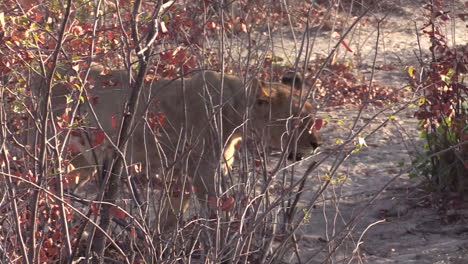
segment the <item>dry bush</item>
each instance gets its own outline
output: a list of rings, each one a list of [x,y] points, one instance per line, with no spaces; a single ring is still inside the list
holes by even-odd
[[[233,73],[246,81],[255,75],[267,80],[277,80],[287,70],[303,76],[306,84],[301,96],[321,106],[349,103],[365,107],[372,105],[383,106],[397,101],[400,97],[399,91],[364,80],[334,54],[337,48],[350,50],[344,39],[373,6],[363,8],[362,16],[351,19],[349,14],[340,17],[338,28],[332,15],[335,5],[293,5],[299,1],[234,1],[222,6],[216,1],[90,1],[47,1],[38,6],[32,1],[7,1],[1,4],[0,21],[1,130],[1,176],[0,259],[4,262],[42,263],[84,261],[110,263],[181,263],[198,261],[208,263],[283,263],[288,255],[300,260],[300,249],[296,231],[308,221],[309,213],[329,185],[335,181],[337,171],[346,158],[364,146],[359,134],[368,123],[356,130],[328,153],[314,153],[301,163],[307,167],[306,172],[299,175],[294,168],[295,163],[287,163],[285,150],[277,159],[266,154],[269,147],[254,141],[243,143],[232,173],[221,178],[219,195],[214,203],[216,214],[211,215],[206,206],[194,200],[188,212],[181,214],[173,229],[164,231],[157,218],[163,212],[162,205],[175,196],[191,195],[191,187],[177,185],[166,190],[163,183],[151,180],[137,165],[127,168],[119,152],[125,153],[127,149],[125,138],[131,137],[135,120],[142,117],[126,116],[122,122],[120,137],[112,139],[116,146],[112,159],[98,168],[98,177],[85,187],[95,192],[75,194],[72,187],[84,176],[68,170],[74,149],[67,143],[71,135],[86,126],[75,117],[78,107],[90,100],[85,91],[92,88],[94,80],[88,76],[92,63],[99,63],[107,69],[125,69],[132,77],[128,85],[133,90],[128,99],[129,113],[138,102],[139,91],[148,83],[164,78],[182,78],[204,68]],[[323,57],[312,56],[313,41],[322,29],[328,31],[340,28],[338,37],[332,38],[335,48]],[[313,174],[326,159],[336,160],[322,184],[304,204],[304,189]],[[285,56],[277,56],[274,50],[287,28],[302,35],[303,42],[295,40],[296,49]],[[59,85],[68,88],[66,112],[54,116],[54,106],[49,103],[53,87]],[[325,252],[330,259],[349,232],[346,226],[317,253]],[[94,148],[109,140],[100,130],[89,132]],[[175,171],[167,169],[166,174],[160,177],[168,179]],[[152,118],[158,122],[164,119],[156,114]],[[190,184],[190,177],[182,180]],[[349,226],[358,220],[353,218]],[[293,140],[290,149],[295,148]]]

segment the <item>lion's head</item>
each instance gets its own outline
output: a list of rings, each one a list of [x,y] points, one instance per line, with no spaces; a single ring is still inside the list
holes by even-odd
[[[299,160],[303,157],[312,153],[322,142],[321,136],[315,127],[315,120],[313,116],[313,108],[310,103],[300,98],[299,93],[302,86],[300,78],[292,79],[291,75],[285,75],[282,80],[282,83],[269,83],[261,81],[254,81],[253,86],[256,91],[256,99],[253,107],[254,119],[254,126],[258,132],[262,131],[262,136],[266,138],[272,148],[282,150],[287,147],[289,152],[289,159]],[[297,141],[297,147],[294,146]]]

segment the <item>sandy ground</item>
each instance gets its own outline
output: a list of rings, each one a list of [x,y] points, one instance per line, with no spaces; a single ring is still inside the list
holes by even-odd
[[[468,259],[468,202],[449,213],[438,210],[429,204],[430,195],[420,190],[418,186],[420,179],[409,179],[403,168],[410,165],[409,152],[415,152],[422,143],[416,136],[418,132],[414,129],[417,123],[412,117],[410,108],[396,115],[396,120],[388,123],[385,127],[379,128],[377,133],[366,140],[368,146],[346,159],[337,171],[335,178],[346,179],[329,186],[310,213],[309,222],[304,224],[300,230],[301,236],[300,249],[303,263],[322,263],[333,248],[323,246],[334,237],[338,240],[330,245],[336,245],[341,238],[345,237],[342,243],[331,259],[336,263],[467,263]],[[325,144],[336,145],[334,140],[349,134],[349,123],[342,124],[341,120],[355,119],[358,110],[341,107],[330,109],[331,123],[322,131],[329,138]],[[309,180],[309,188],[302,205],[306,204],[323,182],[323,176],[331,168],[336,156],[331,155],[330,160],[320,167],[313,178]],[[391,110],[371,121],[367,120],[376,110],[369,109],[364,112],[362,124],[369,123],[363,134],[374,129],[387,119]],[[306,170],[304,165],[296,172],[299,176]],[[379,193],[383,186],[394,180],[383,192]],[[449,220],[450,214],[454,216],[454,220]],[[292,263],[296,263],[297,259],[291,258]],[[369,202],[376,197],[370,206]]]
[[[430,194],[421,190],[421,179],[410,179],[404,171],[411,163],[410,157],[422,149],[423,141],[418,138],[417,121],[413,117],[416,107],[408,108],[396,113],[410,97],[385,109],[372,106],[364,109],[356,124],[355,132],[363,126],[360,137],[365,137],[377,129],[376,133],[366,138],[366,147],[348,157],[337,169],[335,180],[319,198],[298,231],[300,262],[292,252],[285,263],[333,263],[455,263],[468,263],[468,198],[456,207],[443,211],[431,205],[432,199]],[[419,54],[415,25],[420,29],[424,22],[421,17],[417,17],[422,1],[405,1],[396,1],[399,7],[389,13],[382,25],[376,62],[375,81],[393,87],[406,86],[404,66],[415,65],[418,61],[414,54]],[[333,152],[338,144],[337,139],[346,140],[359,112],[358,107],[347,105],[334,107],[321,107],[317,116],[328,120],[328,124],[321,129],[326,140],[317,159],[329,155],[327,160],[316,170],[308,181],[303,198],[299,205],[300,210],[310,201],[324,181],[324,176],[342,156]],[[344,54],[342,46],[339,53],[340,57],[351,60],[355,65],[357,71],[366,77],[370,76],[375,53],[375,43],[377,39],[376,20],[383,18],[385,13],[374,13],[366,25],[358,28],[346,40],[352,49],[359,52]],[[283,32],[274,34],[274,52],[276,56],[285,57],[298,53],[292,32],[285,28]],[[331,33],[330,29],[319,34],[312,53],[326,55],[332,47],[329,41]],[[461,20],[456,20],[456,35],[448,37],[458,45],[466,45],[468,38],[466,26]],[[429,42],[421,37],[420,42],[423,52],[422,59],[428,59]],[[301,177],[309,164],[305,162],[296,167],[296,178]],[[300,43],[303,30],[298,28],[295,32],[296,39]],[[385,120],[389,120],[385,126],[379,127]],[[390,182],[385,191],[380,190]],[[454,1],[460,6],[462,2]]]
[[[329,261],[336,263],[468,263],[468,199],[461,199],[461,203],[453,208],[438,209],[430,204],[431,194],[422,191],[418,185],[422,179],[410,179],[403,169],[411,164],[409,155],[421,150],[423,142],[418,138],[417,121],[412,117],[416,108],[407,108],[366,140],[367,146],[344,161],[336,173],[336,179],[346,179],[330,186],[319,199],[319,203],[310,211],[309,223],[304,223],[300,231],[300,247],[301,263],[323,263],[343,236],[342,242]],[[403,66],[417,64],[415,54],[419,54],[415,26],[421,28],[424,20],[416,15],[420,13],[416,6],[422,6],[421,1],[398,1],[400,5],[388,15],[382,26],[376,65],[393,65],[385,70],[376,70],[375,81],[396,87],[403,87],[405,83]],[[350,132],[350,128],[358,114],[358,108],[351,106],[342,106],[331,108],[324,108],[317,114],[323,118],[328,118],[329,122],[322,132],[326,137],[322,155],[328,155],[336,144],[336,139],[346,139]],[[369,77],[375,52],[376,24],[370,23],[353,33],[353,39],[347,40],[351,48],[360,46],[360,54],[346,55],[355,61],[359,61],[358,70]],[[374,119],[370,118],[382,108],[371,107],[363,111],[362,116],[357,123],[358,127],[368,124],[360,136],[365,136],[387,119],[400,106],[396,104]],[[323,176],[328,172],[337,156],[332,154],[328,160],[318,169],[309,181],[308,188],[302,206],[312,197],[323,182]],[[453,29],[456,33],[449,35],[449,40],[458,46],[467,45],[468,33],[465,22],[457,19]],[[283,42],[274,46],[277,55],[294,52],[294,44],[290,33],[283,33]],[[319,35],[314,52],[324,54],[329,50],[328,39],[331,33],[326,31]],[[420,39],[423,52],[423,59],[427,58],[429,43],[426,39]],[[401,175],[379,194],[368,208],[369,203],[381,189],[381,188],[399,175]],[[454,11],[464,7],[461,2],[455,0]],[[306,165],[298,167],[298,177],[305,171]],[[325,246],[335,235],[337,239],[329,246]],[[374,19],[383,17],[384,13],[376,13]],[[291,257],[289,264],[298,262],[295,257]],[[348,225],[361,211],[362,213],[352,224]],[[295,34],[300,37],[300,29]],[[450,24],[446,29],[450,32]]]

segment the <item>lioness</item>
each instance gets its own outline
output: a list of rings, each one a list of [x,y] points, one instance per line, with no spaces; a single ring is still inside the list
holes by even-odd
[[[188,175],[192,182],[196,195],[200,200],[205,201],[216,194],[219,172],[228,172],[233,162],[233,157],[237,144],[243,139],[243,135],[253,135],[271,148],[282,149],[288,144],[288,134],[296,133],[297,147],[294,151],[298,156],[308,155],[321,144],[321,137],[313,126],[312,105],[306,101],[301,112],[297,112],[300,100],[290,85],[279,83],[268,83],[254,79],[247,85],[238,77],[211,71],[202,71],[190,78],[174,80],[161,80],[152,82],[145,88],[136,113],[136,126],[130,140],[126,160],[126,164],[141,163],[143,171],[152,177],[157,174],[166,175],[169,170],[176,170],[176,175]],[[92,89],[89,89],[88,103],[81,106],[78,112],[86,132],[73,133],[70,144],[78,155],[71,160],[75,168],[88,168],[99,165],[114,151],[109,142],[96,139],[102,138],[101,128],[111,139],[115,138],[129,90],[127,86],[128,74],[124,71],[112,71],[105,73],[102,67],[93,67],[91,73]],[[70,92],[63,86],[59,85],[53,89],[54,98],[53,103],[57,115],[61,114],[66,101],[64,95]],[[187,206],[187,199],[173,201],[171,214]],[[291,78],[283,78],[283,82],[291,84]],[[300,87],[300,79],[295,79],[295,87]],[[172,180],[163,178],[164,183]]]

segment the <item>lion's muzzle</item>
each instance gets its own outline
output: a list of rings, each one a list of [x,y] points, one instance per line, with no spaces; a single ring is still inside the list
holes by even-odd
[[[301,160],[306,156],[307,156],[320,146],[322,145],[322,139],[320,134],[317,130],[313,129],[312,128],[309,132],[309,133],[305,139],[300,139],[304,144],[304,140],[306,140],[308,144],[308,146],[304,149],[298,149],[295,151],[291,151],[288,156],[288,160],[296,161],[300,161]]]

